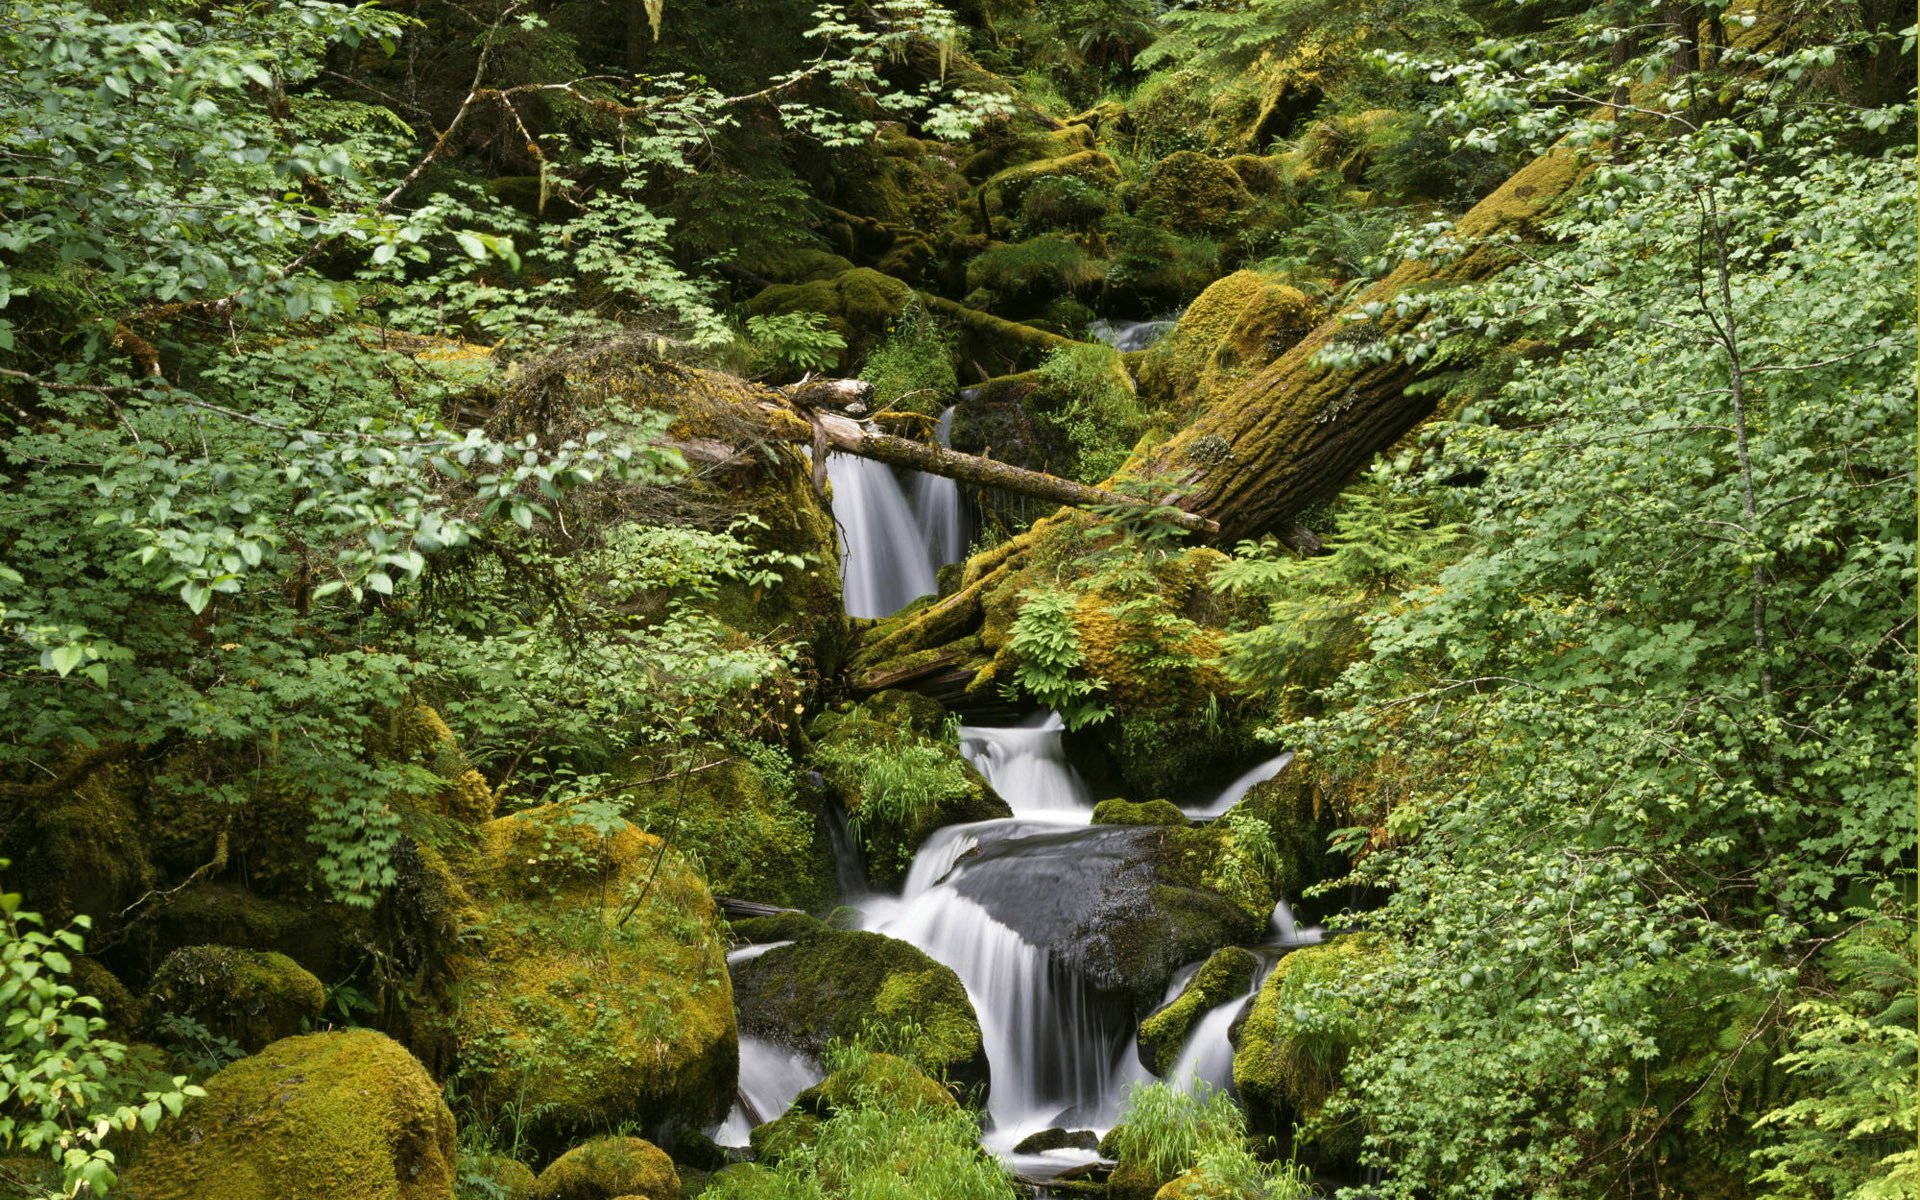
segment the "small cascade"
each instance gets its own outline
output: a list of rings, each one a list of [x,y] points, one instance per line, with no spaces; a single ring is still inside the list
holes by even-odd
[[[1019,817],[1054,817],[1083,823],[1094,802],[1088,788],[1066,758],[1062,740],[1064,725],[1058,715],[1050,713],[1016,727],[960,726],[960,750]]]
[[[723,1146],[745,1146],[751,1129],[784,1113],[802,1091],[824,1078],[823,1070],[807,1055],[743,1033],[739,1040],[739,1071],[735,1103],[726,1120],[712,1136],[716,1143]]]
[[[1243,798],[1253,787],[1274,777],[1292,761],[1293,752],[1287,751],[1256,766],[1235,779],[1211,801],[1203,805],[1183,806],[1182,811],[1192,819],[1213,819],[1222,816]]]
[[[1099,319],[1088,324],[1088,331],[1095,339],[1125,353],[1148,349],[1168,333],[1177,323],[1177,319],[1133,320],[1117,320]]]
[[[914,600],[937,590],[932,562],[904,492],[893,470],[884,464],[850,455],[829,453],[826,470],[833,489],[833,511],[841,532],[841,561],[845,609],[854,617],[887,617]]]
[[[925,545],[931,553],[936,570],[965,558],[968,543],[963,505],[957,481],[925,472],[913,472],[910,502]],[[949,407],[941,413],[936,429],[938,445],[949,449],[955,408]]]
[[[1287,897],[1281,896],[1277,902],[1269,923],[1267,946],[1291,949],[1320,943],[1325,938],[1325,929],[1318,925],[1299,927]]]
[[[1257,973],[1252,988],[1216,1006],[1195,1023],[1177,1060],[1166,1076],[1167,1082],[1189,1087],[1196,1078],[1218,1091],[1231,1088],[1233,1051],[1229,1036],[1231,1027],[1245,1006],[1257,994],[1265,970]]]
[[[837,801],[829,800],[825,806],[825,821],[829,843],[835,867],[837,885],[842,898],[849,900],[862,896],[868,891],[868,879],[865,862],[857,840],[852,834],[847,813]]]

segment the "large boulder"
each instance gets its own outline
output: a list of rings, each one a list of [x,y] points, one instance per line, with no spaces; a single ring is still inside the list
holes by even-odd
[[[1382,1014],[1364,1012],[1349,1002],[1326,999],[1330,985],[1366,969],[1369,958],[1390,952],[1388,943],[1374,934],[1352,934],[1290,952],[1266,979],[1240,1032],[1233,1063],[1233,1080],[1248,1109],[1250,1121],[1256,1128],[1283,1129],[1289,1119],[1304,1123],[1321,1119],[1353,1049],[1373,1032]],[[1354,1124],[1322,1129],[1316,1138],[1320,1147],[1337,1156],[1349,1156],[1358,1151],[1363,1131]]]
[[[831,1041],[857,1038],[871,1026],[911,1031],[911,1043],[903,1047],[926,1070],[965,1089],[986,1086],[988,1069],[978,1018],[957,974],[911,944],[876,933],[835,930],[819,922],[787,919],[777,931],[793,940],[732,966],[734,993],[742,1031],[823,1057]]]
[[[1244,993],[1250,988],[1259,961],[1251,951],[1238,947],[1224,947],[1210,956],[1177,997],[1142,1021],[1137,1032],[1141,1062],[1156,1074],[1164,1076],[1174,1065],[1195,1023],[1210,1010]]]
[[[214,1034],[232,1040],[251,1054],[268,1044],[293,1035],[318,1022],[326,1000],[322,981],[283,954],[204,944],[175,950],[161,963],[152,983],[151,1000],[157,1012],[192,1017]]]
[[[530,1200],[614,1200],[628,1197],[637,1200],[680,1200],[681,1179],[669,1155],[651,1143],[637,1137],[609,1136],[589,1141],[566,1152],[539,1174]]]
[[[1225,161],[1183,149],[1156,161],[1141,185],[1136,198],[1139,213],[1160,226],[1182,234],[1217,233],[1227,230],[1235,214],[1251,200],[1240,178]]]
[[[473,889],[482,912],[475,951],[454,964],[460,1001],[454,1020],[457,1073],[466,1094],[484,1108],[512,1104],[531,1121],[528,1135],[536,1145],[555,1150],[588,1131],[676,1119],[699,1123],[722,1118],[732,1101],[739,1047],[717,906],[698,876],[675,853],[662,854],[662,841],[626,823],[549,804],[483,825]]]
[[[207,1095],[161,1126],[123,1182],[128,1200],[449,1200],[454,1196],[455,1124],[436,1083],[404,1048],[381,1033],[357,1029],[285,1039],[226,1067],[206,1082]]]
[[[913,294],[908,283],[870,268],[851,269],[836,276],[794,284],[776,284],[765,288],[746,303],[746,310],[751,317],[802,313],[817,316],[847,343],[835,368],[843,373],[859,361],[901,315]]]
[[[948,733],[946,712],[937,702],[911,692],[887,690],[847,709],[820,714],[809,728],[816,745],[813,763],[857,830],[873,885],[896,888],[926,838],[943,826],[1012,816],[1010,809],[960,753],[956,739]]]
[[[1181,424],[1296,344],[1318,319],[1316,309],[1298,289],[1255,271],[1242,269],[1212,283],[1189,306],[1171,332],[1144,353],[1137,372],[1142,399]]]

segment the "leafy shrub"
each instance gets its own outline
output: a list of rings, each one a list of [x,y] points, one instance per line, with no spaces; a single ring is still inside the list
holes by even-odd
[[[754,344],[755,357],[774,370],[820,371],[834,366],[847,345],[845,338],[830,327],[827,318],[817,313],[798,311],[754,316],[747,318],[747,330]]]
[[[1062,465],[1063,471],[1084,482],[1097,482],[1115,473],[1124,462],[1144,428],[1146,416],[1134,392],[1118,351],[1104,345],[1086,344],[1058,348],[1050,353],[1039,369],[1040,385],[1027,403],[1036,422],[1050,430],[1067,449],[1072,461]]]
[[[1005,299],[1045,292],[1077,292],[1089,289],[1106,277],[1106,264],[1093,256],[1079,241],[1061,234],[1043,234],[1017,243],[993,246],[973,259],[967,266],[967,282],[970,289],[983,289]]]
[[[959,388],[949,346],[937,325],[917,299],[910,301],[898,319],[868,357],[859,377],[874,386],[873,406],[876,410],[901,409],[932,415],[949,404]]]

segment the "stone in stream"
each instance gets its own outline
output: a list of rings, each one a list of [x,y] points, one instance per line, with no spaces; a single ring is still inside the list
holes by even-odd
[[[1194,1026],[1209,1010],[1248,991],[1259,963],[1254,953],[1238,947],[1226,947],[1213,953],[1175,999],[1142,1021],[1137,1035],[1141,1062],[1156,1074],[1164,1076],[1178,1059],[1182,1048]]]
[[[1099,1141],[1097,1134],[1090,1130],[1070,1130],[1056,1127],[1043,1130],[1025,1137],[1012,1148],[1015,1154],[1038,1154],[1056,1150],[1068,1149],[1095,1152]]]

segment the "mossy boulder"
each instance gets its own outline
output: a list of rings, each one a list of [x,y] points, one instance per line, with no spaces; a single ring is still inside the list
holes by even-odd
[[[1311,885],[1346,874],[1349,864],[1345,858],[1331,849],[1327,840],[1338,824],[1331,816],[1341,798],[1324,793],[1310,766],[1295,760],[1270,779],[1253,786],[1233,810],[1265,821],[1277,852],[1267,878],[1275,891],[1297,898]]]
[[[455,1192],[455,1124],[436,1083],[416,1059],[392,1039],[371,1030],[356,1029],[284,1039],[224,1068],[205,1083],[207,1096],[191,1104],[179,1118],[163,1122],[124,1181],[127,1200],[450,1200]]]
[[[822,1122],[844,1107],[857,1103],[880,1104],[896,1110],[937,1112],[958,1106],[949,1091],[905,1059],[889,1053],[868,1054],[800,1093],[786,1114],[751,1131],[750,1142],[757,1159],[770,1164],[813,1143]]]
[[[721,745],[695,749],[696,770],[675,770],[672,763],[641,755],[622,767],[621,777],[633,781],[621,789],[633,815],[652,828],[674,828],[676,845],[696,851],[711,889],[718,893],[776,905],[817,910],[829,905],[837,896],[832,853],[817,816],[804,801],[794,774],[778,762],[765,767]],[[797,722],[798,714],[781,714]]]
[[[654,1144],[636,1137],[610,1136],[589,1141],[566,1152],[541,1172],[532,1192],[532,1200],[616,1200],[621,1197],[642,1197],[646,1200],[679,1200],[682,1182],[670,1157]]]
[[[1228,392],[1298,342],[1317,320],[1317,309],[1298,289],[1258,272],[1242,270],[1215,281],[1192,302],[1173,330],[1147,351],[1138,368],[1141,398],[1174,419],[1182,419]]]
[[[1256,1128],[1281,1129],[1287,1120],[1310,1121],[1320,1117],[1338,1085],[1352,1049],[1373,1033],[1385,1015],[1364,1011],[1350,1001],[1331,997],[1331,987],[1368,969],[1368,961],[1390,952],[1390,944],[1376,935],[1351,934],[1286,954],[1266,979],[1241,1030],[1233,1062],[1233,1079]],[[1358,1151],[1362,1130],[1351,1124],[1324,1131],[1318,1141],[1328,1152],[1345,1158]]]
[[[1118,186],[1121,180],[1120,170],[1112,158],[1103,152],[1088,148],[1078,148],[1066,153],[1017,164],[998,171],[981,186],[988,212],[996,214],[1012,211],[1020,207],[1027,190],[1044,179],[1075,178],[1090,189],[1108,191]]]
[[[816,744],[812,764],[853,821],[864,849],[872,884],[892,888],[902,881],[915,853],[933,831],[948,825],[1011,816],[1011,810],[973,766],[961,756],[957,742],[946,734],[944,710],[936,702],[906,691],[881,692],[858,705],[819,715],[808,729]]]
[[[1239,176],[1225,161],[1184,149],[1158,160],[1148,172],[1136,195],[1137,210],[1145,219],[1182,234],[1215,233],[1225,231],[1237,213],[1251,201]]]
[[[795,284],[777,284],[766,288],[749,300],[745,308],[749,315],[758,316],[809,312],[825,319],[825,325],[841,336],[847,343],[835,368],[843,373],[862,358],[900,316],[913,293],[908,283],[870,268],[855,268],[830,278],[821,278]]]
[[[110,748],[76,752],[60,769],[85,772],[69,790],[25,804],[0,841],[0,856],[12,859],[6,875],[6,889],[21,892],[25,907],[58,926],[78,915],[98,916],[120,911],[144,893],[156,879],[139,807],[144,782],[139,772]]]
[[[461,1176],[481,1179],[493,1190],[483,1193],[493,1200],[529,1200],[533,1195],[537,1176],[529,1166],[515,1159],[492,1153],[485,1153],[469,1157],[463,1157],[460,1163]]]
[[[811,929],[791,923],[781,931],[792,935],[791,941],[731,966],[741,1030],[823,1057],[831,1041],[858,1038],[869,1025],[913,1029],[912,1055],[927,1071],[947,1077],[960,1088],[984,1090],[989,1074],[978,1018],[958,975],[911,944],[876,933],[837,930],[816,922]]]
[[[1195,1023],[1210,1010],[1246,992],[1251,985],[1259,961],[1252,952],[1239,947],[1225,947],[1212,954],[1176,998],[1141,1022],[1138,1033],[1138,1043],[1141,1062],[1156,1074],[1163,1076],[1172,1069]]]
[[[281,952],[323,979],[345,970],[347,953],[345,940],[350,931],[336,913],[318,905],[259,895],[242,885],[220,882],[194,884],[170,898],[162,912],[165,918],[138,930],[151,961],[163,960],[172,951],[188,945],[216,944]]]
[[[1096,824],[1159,826],[1185,826],[1191,824],[1185,814],[1173,803],[1162,799],[1134,802],[1119,798],[1113,798],[1096,803],[1090,822]]]
[[[152,982],[151,1001],[156,1011],[193,1017],[215,1034],[231,1039],[250,1053],[317,1023],[325,1003],[325,990],[320,980],[283,954],[204,944],[176,950],[162,962]]]
[[[563,805],[549,805],[497,819],[480,828],[481,848],[472,886],[482,913],[474,951],[455,961],[456,984],[461,1000],[453,1021],[458,1078],[479,1105],[512,1103],[534,1118],[528,1134],[536,1145],[555,1150],[588,1131],[669,1120],[720,1120],[732,1102],[739,1048],[718,910],[699,876],[661,841],[626,822],[588,822]]]

